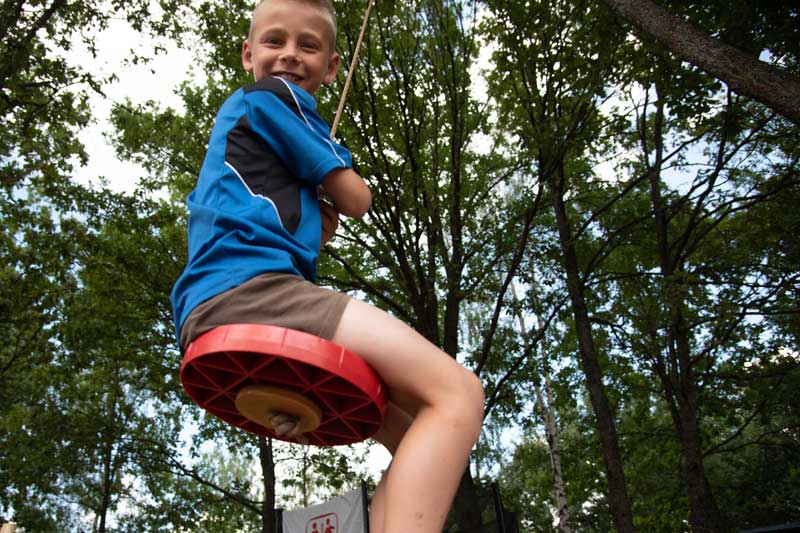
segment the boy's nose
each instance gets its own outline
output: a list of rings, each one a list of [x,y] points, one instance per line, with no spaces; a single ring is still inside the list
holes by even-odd
[[[289,45],[287,45],[284,49],[280,56],[280,60],[287,62],[296,62],[298,59],[298,55],[296,47]]]

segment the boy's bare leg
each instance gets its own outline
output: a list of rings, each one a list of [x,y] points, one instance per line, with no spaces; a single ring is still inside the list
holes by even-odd
[[[413,417],[391,401],[387,403],[383,426],[372,438],[383,445],[393,457],[400,442],[413,421]],[[369,516],[371,533],[382,533],[383,528],[385,501],[385,485],[391,469],[391,463],[385,471],[372,496]]]
[[[382,311],[362,302],[352,300],[347,305],[333,340],[361,356],[383,379],[389,390],[389,398],[408,413],[414,413],[414,418],[397,443],[391,467],[384,476],[378,495],[378,512],[383,515],[383,524],[376,523],[376,533],[440,532],[473,446],[479,436],[483,413],[483,389],[477,377],[405,324]]]

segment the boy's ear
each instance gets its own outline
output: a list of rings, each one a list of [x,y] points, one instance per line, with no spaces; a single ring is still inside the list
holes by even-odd
[[[329,61],[328,66],[325,77],[323,79],[324,83],[329,84],[335,79],[338,72],[340,58],[339,54],[334,52],[331,57]]]
[[[242,64],[246,72],[253,72],[252,54],[252,50],[250,44],[249,39],[245,39],[242,46]]]

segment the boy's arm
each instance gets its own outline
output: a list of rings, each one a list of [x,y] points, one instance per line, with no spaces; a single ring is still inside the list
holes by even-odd
[[[372,195],[370,190],[361,177],[352,168],[337,168],[327,174],[321,184],[325,191],[332,200],[337,210],[342,214],[349,217],[360,218],[364,216],[370,207]]]

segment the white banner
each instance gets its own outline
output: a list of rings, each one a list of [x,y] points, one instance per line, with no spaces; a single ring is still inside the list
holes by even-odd
[[[291,511],[284,511],[282,515],[283,525],[283,533],[366,533],[366,526],[364,522],[364,505],[361,489],[356,489],[326,502],[316,505]]]

